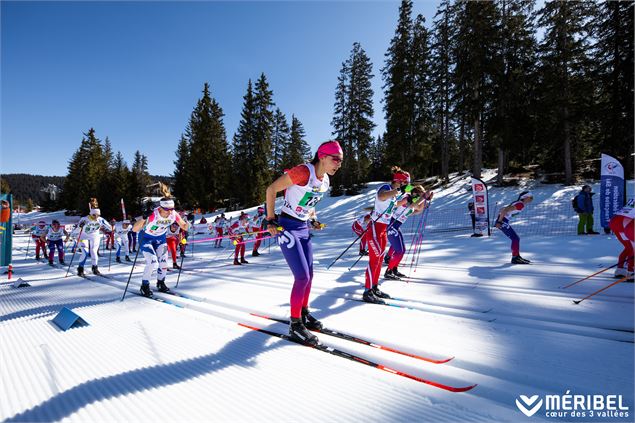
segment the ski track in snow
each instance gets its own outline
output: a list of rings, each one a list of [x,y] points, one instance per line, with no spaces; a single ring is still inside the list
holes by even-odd
[[[527,419],[513,403],[520,394],[623,394],[626,404],[633,410],[633,285],[623,283],[577,306],[571,302],[612,282],[612,270],[567,289],[559,288],[613,263],[620,248],[612,236],[578,237],[522,237],[522,254],[535,262],[528,266],[509,265],[509,241],[495,230],[491,238],[471,238],[464,234],[425,234],[416,269],[412,255],[405,255],[399,270],[411,277],[400,281],[383,280],[381,289],[395,296],[394,307],[360,303],[367,257],[349,271],[356,258],[357,245],[329,270],[327,266],[352,240],[350,225],[356,213],[372,199],[372,183],[366,193],[351,197],[326,198],[318,207],[319,218],[328,227],[313,236],[315,259],[311,306],[325,326],[396,349],[436,359],[455,357],[445,364],[435,364],[320,334],[320,339],[329,345],[404,372],[454,386],[479,385],[465,393],[452,393],[239,327],[238,322],[285,333],[288,326],[249,314],[256,313],[287,318],[292,277],[277,246],[264,240],[259,258],[247,257],[251,264],[233,267],[229,248],[217,249],[206,243],[195,244],[193,258],[189,248],[177,291],[185,297],[154,293],[174,305],[142,298],[130,292],[120,301],[132,265],[112,262],[108,272],[108,253],[100,258],[100,270],[108,277],[78,277],[72,272],[65,279],[66,268],[33,261],[33,245],[25,261],[28,237],[14,238],[14,276],[28,281],[32,287],[14,289],[4,277],[0,282],[0,350],[2,354],[0,419],[10,421],[176,420],[263,421],[297,420],[310,421],[526,421],[541,419],[540,413]],[[433,207],[464,205],[467,199],[462,178],[435,196]],[[63,306],[71,308],[90,324],[63,333],[50,321]],[[574,194],[557,186],[534,186],[537,202]],[[128,290],[138,291],[143,263],[137,263]],[[29,214],[33,221],[63,216],[58,214]],[[500,198],[512,197],[514,189],[504,188],[494,193]],[[174,289],[177,271],[170,271],[166,283]],[[413,233],[405,230],[407,246]]]

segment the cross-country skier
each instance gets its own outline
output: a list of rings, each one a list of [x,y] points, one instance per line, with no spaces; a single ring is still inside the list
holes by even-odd
[[[38,260],[40,259],[40,249],[44,257],[48,256],[47,255],[45,237],[47,233],[48,228],[44,220],[40,220],[37,224],[31,228],[31,236],[35,244],[36,255],[35,259]]]
[[[251,228],[252,232],[256,232],[256,240],[253,247],[252,256],[256,257],[260,255],[258,249],[261,244],[261,239],[263,236],[263,226],[265,215],[264,216],[265,211],[264,207],[258,207],[257,213],[252,220],[251,224]]]
[[[172,259],[173,264],[172,269],[180,269],[180,267],[177,263],[177,247],[181,242],[183,238],[181,229],[176,222],[171,224],[167,231],[166,236],[167,247]]]
[[[383,304],[382,298],[390,298],[390,296],[379,289],[378,285],[387,242],[387,236],[386,231],[390,221],[394,209],[407,203],[407,198],[396,198],[401,194],[409,193],[412,188],[410,184],[410,174],[396,166],[392,166],[391,170],[393,174],[391,183],[385,183],[378,188],[375,198],[374,208],[371,221],[365,235],[367,239],[369,251],[369,263],[366,270],[365,277],[365,290],[363,296],[363,300],[367,302]]]
[[[120,256],[123,248],[124,255],[126,261],[131,262],[129,255],[130,253],[129,234],[132,228],[130,224],[130,220],[126,219],[119,223],[115,223],[114,229],[116,245],[117,245],[116,256],[116,262],[121,263],[121,259]]]
[[[167,248],[166,233],[170,225],[176,222],[183,231],[187,231],[189,226],[174,209],[174,202],[167,188],[162,188],[164,195],[159,204],[148,216],[143,216],[137,221],[133,227],[133,231],[139,233],[139,247],[144,256],[146,262],[140,291],[143,296],[152,297],[152,293],[149,282],[155,269],[157,273],[157,289],[161,292],[168,292],[169,288],[165,284],[165,280],[167,273]]]
[[[329,188],[329,176],[333,176],[341,166],[343,158],[342,148],[337,141],[328,141],[320,145],[315,156],[311,162],[294,167],[274,181],[266,190],[267,229],[274,236],[279,233],[278,241],[284,257],[295,277],[290,299],[290,320],[289,334],[292,339],[311,345],[318,345],[318,339],[308,329],[320,330],[323,325],[310,314],[308,306],[313,274],[313,262],[312,245],[309,236],[309,223],[315,230],[320,230],[323,226],[315,219],[309,222],[309,217],[317,204]],[[275,201],[277,193],[286,190],[279,220],[275,216]],[[283,228],[282,232],[278,232],[279,226]]]
[[[69,234],[60,223],[58,220],[53,220],[51,226],[48,230],[46,236],[47,241],[48,239],[49,254],[48,261],[49,265],[53,266],[53,260],[56,247],[57,248],[58,254],[58,259],[60,264],[65,264],[64,259],[64,240],[62,239],[65,235],[67,240],[69,235]]]
[[[216,232],[216,238],[214,248],[218,248],[222,247],[222,237],[228,224],[228,221],[222,212],[221,215],[216,217],[214,224]]]
[[[425,209],[427,202],[432,199],[433,192],[427,193],[421,185],[416,185],[406,197],[407,203],[398,207],[393,211],[393,215],[387,231],[387,237],[391,246],[388,252],[389,260],[386,272],[384,276],[390,279],[398,279],[406,276],[397,270],[406,250],[403,235],[400,229],[402,225],[410,216],[419,214]]]
[[[618,262],[614,276],[619,278],[629,276],[628,282],[633,282],[634,266],[635,223],[634,225],[635,211],[634,199],[630,199],[625,205],[614,214],[609,223],[609,226],[616,236],[618,240],[624,247],[618,258]]]
[[[115,230],[108,232],[105,233],[105,249],[114,249],[115,241]],[[109,223],[112,228],[115,228],[116,222],[117,224],[116,219],[113,218]]]
[[[249,232],[250,225],[249,221],[249,217],[247,214],[241,213],[239,219],[233,224],[229,227],[228,232],[236,244],[235,246],[234,259],[234,265],[248,264],[244,257],[246,248],[245,246],[244,239],[245,235]],[[240,253],[240,261],[237,259]]]
[[[371,220],[371,213],[374,207],[366,207],[356,218],[352,225],[352,229],[354,233],[358,236],[362,235]],[[365,236],[361,236],[360,241],[359,256],[368,255],[368,251],[366,247],[367,242]]]
[[[89,256],[91,257],[92,269],[93,274],[97,275],[101,274],[98,269],[98,252],[101,237],[100,230],[110,231],[114,230],[107,221],[100,216],[97,199],[91,197],[90,204],[90,214],[80,219],[78,226],[78,232],[81,231],[81,239],[77,239],[81,254],[79,260],[79,265],[76,272],[80,276],[84,276],[84,266]]]
[[[519,195],[517,200],[500,210],[495,226],[503,232],[511,241],[511,247],[512,255],[511,264],[529,264],[530,260],[525,259],[520,256],[520,238],[511,226],[509,220],[515,215],[519,213],[524,209],[526,205],[533,201],[533,194],[528,191],[522,191]]]

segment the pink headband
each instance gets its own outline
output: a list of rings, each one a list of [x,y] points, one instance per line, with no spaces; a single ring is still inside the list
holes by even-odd
[[[321,145],[318,149],[317,153],[319,158],[331,155],[343,155],[342,149],[338,141],[329,141]]]

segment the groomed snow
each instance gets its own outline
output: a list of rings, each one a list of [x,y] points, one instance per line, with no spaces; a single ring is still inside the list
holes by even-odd
[[[238,322],[286,333],[287,327],[248,313],[287,317],[292,277],[277,246],[265,240],[257,259],[247,254],[248,265],[232,266],[229,248],[215,249],[211,243],[195,243],[193,256],[188,252],[177,290],[190,299],[155,293],[174,305],[148,300],[130,293],[120,301],[132,265],[112,263],[108,271],[108,250],[100,260],[100,270],[111,277],[85,279],[33,259],[32,244],[26,260],[27,236],[14,237],[14,277],[28,281],[31,287],[13,288],[4,275],[0,283],[0,419],[4,421],[323,421],[486,422],[552,420],[540,412],[528,418],[514,404],[519,395],[582,394],[622,394],[630,417],[609,419],[567,418],[559,421],[633,421],[634,370],[633,355],[633,284],[622,283],[576,306],[572,302],[614,281],[611,270],[568,289],[558,288],[615,263],[620,246],[613,236],[522,236],[521,253],[535,263],[525,266],[510,265],[509,240],[495,230],[490,238],[470,238],[468,232],[426,233],[416,268],[411,255],[405,257],[399,270],[411,276],[405,281],[383,280],[382,289],[398,299],[397,308],[360,303],[367,257],[349,271],[356,258],[357,245],[330,269],[325,268],[354,238],[349,226],[361,208],[371,202],[376,182],[359,196],[327,198],[318,205],[319,219],[328,226],[313,237],[316,267],[310,306],[326,326],[394,348],[435,359],[456,358],[444,364],[435,364],[319,334],[321,340],[335,347],[410,374],[454,386],[479,385],[465,393],[450,392],[243,328]],[[430,214],[467,203],[466,178],[457,178],[453,184],[437,192]],[[568,202],[577,189],[527,182],[537,199],[529,208],[551,201]],[[51,321],[64,305],[79,314],[90,325],[62,332]],[[498,201],[511,201],[519,188],[492,189],[489,194]],[[129,290],[138,291],[143,264],[134,270]],[[20,218],[35,220],[64,216],[61,212],[54,214],[31,213]],[[404,225],[407,246],[419,219]],[[173,289],[178,274],[170,272],[166,283]]]

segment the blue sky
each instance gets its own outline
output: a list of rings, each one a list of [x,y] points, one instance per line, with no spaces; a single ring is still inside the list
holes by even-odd
[[[398,16],[399,1],[308,2],[302,1],[270,2],[13,2],[1,1],[1,143],[0,172],[66,176],[68,161],[81,142],[82,133],[94,126],[99,139],[109,137],[115,151],[121,151],[130,165],[136,149],[148,155],[150,174],[171,175],[176,146],[205,82],[210,82],[212,93],[226,113],[224,121],[230,143],[239,122],[243,96],[249,79],[256,80],[262,71],[267,75],[277,105],[289,118],[293,112],[304,125],[312,149],[330,137],[335,87],[341,64],[349,55],[353,42],[360,42],[373,63],[374,76],[376,134],[384,129],[380,69],[384,63],[384,55],[395,30]],[[436,10],[436,1],[415,2],[413,16],[421,12],[430,22]]]

